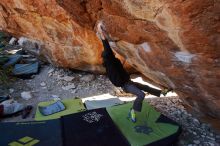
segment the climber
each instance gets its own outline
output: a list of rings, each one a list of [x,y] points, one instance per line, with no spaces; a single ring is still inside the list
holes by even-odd
[[[137,96],[137,97],[134,102],[132,107],[129,112],[129,116],[132,122],[136,122],[136,112],[141,112],[143,99],[144,101],[145,93],[141,90],[143,90],[151,94],[159,97],[162,93],[165,96],[171,90],[169,89],[160,90],[152,88],[146,85],[143,85],[139,83],[131,81],[129,74],[126,71],[120,61],[120,60],[115,57],[113,52],[108,42],[108,38],[110,41],[110,38],[106,32],[106,31],[102,22],[99,22],[97,26],[98,37],[101,39],[104,47],[104,51],[102,52],[103,64],[106,69],[107,76],[108,76],[110,80],[115,86],[120,87],[126,92],[132,93],[133,94]]]

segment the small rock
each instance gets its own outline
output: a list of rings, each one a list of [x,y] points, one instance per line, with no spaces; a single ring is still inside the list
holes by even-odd
[[[193,144],[189,144],[186,146],[193,146]]]
[[[178,110],[177,113],[177,115],[181,115],[181,111]]]
[[[45,88],[46,84],[45,82],[41,82],[40,84],[43,88],[44,86]]]
[[[58,95],[54,95],[50,96],[52,97],[54,101],[56,101],[61,100]]]
[[[10,45],[14,45],[17,40],[15,37],[12,37],[9,42]]]
[[[197,133],[195,132],[192,133],[195,135],[197,135]]]
[[[183,105],[179,105],[179,108],[183,110],[185,109]]]
[[[209,142],[208,141],[209,146],[215,146],[213,143]]]
[[[68,82],[69,82],[73,80],[75,78],[70,76],[66,76],[61,79]]]
[[[59,98],[59,96],[57,95],[51,95],[51,98]]]
[[[77,91],[78,90],[75,90],[71,91],[71,93],[75,94]]]
[[[215,141],[215,138],[214,138],[207,136],[207,138],[213,141]]]
[[[9,92],[11,95],[14,91],[14,89],[10,88],[9,91]]]
[[[54,68],[53,68],[49,70],[48,73],[48,74],[52,74],[53,71],[54,73]]]
[[[193,122],[197,125],[199,125],[201,123],[196,119],[194,117]]]
[[[50,77],[54,74],[51,73],[49,73],[48,76]]]
[[[192,115],[190,114],[187,115],[190,117],[192,117]]]
[[[22,92],[21,95],[22,98],[26,100],[28,100],[32,98],[31,92]]]
[[[67,90],[74,89],[77,87],[73,84],[70,84],[70,85],[62,87],[63,90]]]
[[[60,80],[62,80],[62,79],[64,75],[63,74],[59,74],[58,76],[57,74],[57,78]]]
[[[86,75],[80,78],[80,81],[89,82],[93,81],[95,78],[95,76],[91,74],[92,75]]]
[[[55,76],[57,76],[59,74],[58,71],[56,71],[52,74]]]
[[[198,145],[199,143],[200,145],[200,141],[198,140],[193,140],[194,143]]]
[[[42,87],[42,89],[47,89],[46,85],[45,87]]]
[[[173,107],[169,110],[174,111],[177,109]]]

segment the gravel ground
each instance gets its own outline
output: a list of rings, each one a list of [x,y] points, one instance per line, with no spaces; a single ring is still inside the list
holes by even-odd
[[[1,119],[2,122],[21,121],[28,121],[33,120],[35,113],[36,107],[39,102],[44,101],[53,100],[54,98],[58,98],[62,99],[79,97],[80,98],[101,95],[106,93],[110,93],[112,95],[119,95],[120,90],[114,87],[107,78],[103,75],[95,75],[84,72],[66,70],[64,69],[55,68],[49,65],[43,65],[38,75],[33,76],[33,78],[24,80],[22,79],[18,79],[14,82],[10,82],[6,85],[0,85],[0,95],[9,94],[11,91],[11,96],[16,100],[21,103],[28,105],[32,105],[34,109],[31,114],[27,119],[22,119],[20,115],[12,117]],[[176,145],[181,146],[220,146],[220,134],[217,134],[213,128],[208,124],[203,123],[194,117],[189,113],[186,110],[178,96],[155,98],[150,98],[149,99],[147,95],[146,101],[155,107],[160,112],[174,120],[182,126],[182,132]],[[32,98],[28,100],[21,99],[21,93],[25,91],[31,93]],[[121,97],[125,93],[120,93]]]

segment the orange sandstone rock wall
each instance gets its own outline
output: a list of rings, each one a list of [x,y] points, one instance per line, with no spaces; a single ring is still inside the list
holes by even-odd
[[[41,44],[39,48],[41,53],[51,62],[59,66],[97,72],[105,71],[101,65],[101,58],[102,46],[94,31],[95,25],[101,19],[105,24],[107,31],[114,41],[111,45],[122,59],[125,58],[130,65],[150,79],[159,85],[173,88],[182,98],[187,103],[197,110],[215,117],[220,118],[220,18],[220,1],[212,0],[192,0],[190,1],[182,0],[89,0],[0,0],[0,28],[14,34],[36,40]]]

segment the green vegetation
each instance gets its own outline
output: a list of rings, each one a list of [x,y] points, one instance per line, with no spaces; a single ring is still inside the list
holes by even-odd
[[[7,84],[9,79],[9,75],[11,71],[10,67],[9,69],[3,69],[1,65],[0,67],[0,84]]]

